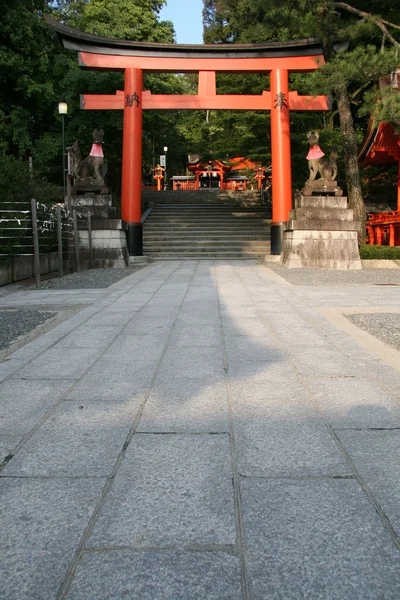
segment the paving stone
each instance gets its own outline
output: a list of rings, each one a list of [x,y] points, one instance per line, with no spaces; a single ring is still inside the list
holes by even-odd
[[[399,473],[400,453],[400,430],[353,431],[342,431],[337,433],[348,451],[359,473],[384,511],[397,534],[400,535],[400,477]]]
[[[0,384],[0,395],[1,399],[0,408],[0,433],[10,435],[26,435],[33,427],[39,423],[47,411],[53,407],[67,391],[71,386],[71,380],[32,380],[28,381],[20,379],[9,379]]]
[[[11,454],[16,445],[21,441],[22,437],[23,436],[3,435],[0,434],[0,464],[3,463],[4,459]]]
[[[327,420],[331,423],[334,428],[375,427],[400,427],[400,406],[392,397],[376,384],[370,380],[354,378],[311,378],[307,379],[307,385]]]
[[[252,600],[276,599],[295,600],[299,598],[341,600],[348,598],[355,600],[373,600],[380,598],[394,600],[400,596],[400,564],[398,553],[380,519],[354,480],[323,480],[289,481],[242,479],[241,490],[248,569],[250,576],[250,591]]]
[[[254,304],[250,305],[234,305],[222,302],[220,306],[221,313],[223,320],[230,319],[234,321],[239,321],[242,317],[251,318],[259,318],[260,314],[257,308]]]
[[[113,338],[117,336],[121,329],[121,326],[101,326],[87,325],[85,324],[72,332],[57,344],[57,348],[71,347],[76,348],[86,348],[95,347],[99,349],[105,349],[111,342]]]
[[[121,335],[156,335],[164,338],[165,339],[167,338],[172,327],[172,322],[169,322],[160,317],[142,317],[141,312],[122,330]]]
[[[96,347],[86,348],[64,348],[56,347],[48,350],[42,354],[16,373],[14,377],[26,379],[77,379],[86,371],[99,355],[99,351]]]
[[[257,318],[248,318],[244,317],[240,319],[240,329],[235,321],[230,322],[225,318],[223,325],[224,336],[236,336],[241,335],[250,338],[259,337],[265,339],[272,338],[271,332],[261,319]]]
[[[67,396],[66,399],[71,400],[104,400],[109,402],[128,399],[140,401],[144,398],[145,394],[148,390],[157,365],[150,362],[136,360],[137,356],[132,356],[128,354],[117,358],[111,356],[104,356],[96,362],[82,379]]]
[[[93,327],[102,326],[123,326],[127,324],[133,317],[138,311],[136,310],[129,311],[125,310],[117,311],[106,311],[104,310],[90,318],[86,323],[89,326],[95,326]]]
[[[37,600],[45,598],[54,598],[77,548],[81,537],[88,523],[105,482],[100,479],[71,479],[37,480],[7,478],[2,480],[0,510],[1,515],[0,564],[1,573],[0,584],[0,597],[9,600]]]
[[[238,335],[236,336],[232,335],[225,338],[225,342],[228,360],[229,361],[237,361],[241,360],[246,361],[257,361],[261,360],[278,362],[277,361],[281,360],[282,354],[281,350],[273,342],[259,338],[251,338]]]
[[[228,371],[231,382],[240,382],[244,385],[250,385],[253,383],[263,383],[267,386],[276,385],[280,387],[290,387],[294,385],[298,385],[299,379],[294,370],[290,362],[282,356],[281,360],[274,362],[264,360],[242,361],[244,360],[229,361]]]
[[[59,341],[63,334],[58,333],[54,333],[54,329],[48,332],[41,335],[35,339],[20,348],[8,356],[8,358],[13,359],[21,360],[27,362],[42,352],[46,350]]]
[[[180,347],[191,346],[222,346],[222,340],[220,328],[206,323],[201,326],[196,325],[190,326],[182,326],[179,324],[174,328],[174,332],[171,339],[171,345],[175,345]]]
[[[162,333],[150,333],[143,335],[122,335],[117,337],[104,355],[105,358],[112,357],[116,359],[124,359],[125,356],[129,356],[139,361],[146,361],[156,363],[161,357],[169,332],[164,330]]]
[[[174,320],[178,312],[179,308],[178,306],[170,306],[156,305],[151,307],[147,306],[142,309],[140,313],[142,317],[153,318],[163,318],[172,321]]]
[[[4,380],[8,376],[18,371],[26,362],[26,360],[19,360],[12,358],[7,358],[0,362],[0,381]]]
[[[379,360],[375,360],[368,364],[368,372],[369,376],[377,380],[381,386],[385,388],[394,396],[398,399],[400,399],[400,370],[396,370],[388,365]]]
[[[26,443],[2,471],[3,476],[30,477],[98,477],[110,475],[135,418],[137,404],[129,401],[108,403],[100,401],[94,402],[85,402],[81,404],[77,402],[64,402]]]
[[[225,381],[214,382],[210,385],[199,379],[179,379],[162,384],[156,381],[152,391],[146,402],[137,432],[156,432],[202,433],[229,432],[228,404],[227,399],[227,390]]]
[[[136,434],[129,445],[123,462],[99,516],[88,545],[100,547],[110,546],[153,547],[186,547],[196,545],[217,544],[221,545],[234,544],[236,539],[229,435],[199,435],[195,436]]]
[[[210,379],[220,378],[224,375],[223,364],[223,357],[218,347],[177,347],[173,348],[169,348],[164,357],[159,372],[159,378],[173,379],[178,378],[193,379],[204,378],[205,383]]]
[[[293,347],[289,349],[289,353],[296,367],[302,375],[320,376],[347,376],[355,377],[359,374],[359,370],[356,365],[347,358],[346,355],[329,349],[317,346],[308,348],[305,352],[303,347]]]
[[[281,399],[278,394],[275,398],[239,398],[233,397],[233,419],[238,459],[238,467],[240,474],[248,476],[337,476],[351,473],[338,447],[313,406],[304,402],[290,402],[287,398]]]
[[[85,553],[78,567],[76,575],[70,591],[66,596],[67,600],[86,600],[91,597],[100,600],[113,600],[124,597],[134,600],[242,600],[240,569],[239,559],[226,554],[213,552],[178,552],[174,551],[158,552],[114,552]]]

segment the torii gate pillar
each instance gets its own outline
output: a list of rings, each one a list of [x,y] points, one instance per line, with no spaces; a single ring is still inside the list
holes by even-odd
[[[127,230],[127,243],[129,255],[143,256],[143,238],[141,218],[141,192],[142,170],[142,104],[143,74],[140,68],[126,68],[125,73],[124,99],[123,145],[122,172],[121,216]]]
[[[279,68],[271,71],[270,81],[272,102],[271,111],[272,181],[272,213],[271,236],[271,254],[281,254],[283,231],[283,225],[288,219],[289,212],[292,207],[291,157],[289,107],[288,102],[289,92],[288,69]]]

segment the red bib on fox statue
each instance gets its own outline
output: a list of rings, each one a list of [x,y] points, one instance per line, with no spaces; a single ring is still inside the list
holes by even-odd
[[[95,157],[99,157],[104,158],[104,152],[103,154],[102,144],[98,143],[93,143],[92,146],[91,150],[89,155]]]
[[[307,155],[307,160],[317,159],[321,158],[326,155],[325,154],[320,148],[318,145],[314,145],[316,146],[311,147]]]

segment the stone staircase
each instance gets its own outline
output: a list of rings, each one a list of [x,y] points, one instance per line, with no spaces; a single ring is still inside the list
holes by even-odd
[[[270,230],[271,208],[260,204],[257,192],[203,191],[192,192],[179,191],[153,192],[143,192],[144,205],[153,206],[152,212],[144,223],[143,235],[144,239],[144,254],[155,260],[192,259],[255,259],[262,258],[270,252]]]

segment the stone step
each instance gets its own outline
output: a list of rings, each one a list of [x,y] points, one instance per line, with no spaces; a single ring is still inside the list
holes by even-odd
[[[188,240],[204,241],[212,244],[219,241],[231,241],[232,243],[241,242],[255,242],[269,240],[271,236],[267,235],[248,235],[234,236],[228,235],[212,236],[204,234],[205,235],[198,235],[194,236],[188,235],[182,235],[178,236],[172,235],[146,235],[146,243],[152,243],[161,242],[170,243],[176,240],[180,242],[183,240],[187,241]]]
[[[164,252],[160,253],[154,252],[147,252],[146,255],[151,260],[181,260],[185,259],[200,260],[225,260],[229,259],[240,260],[258,260],[256,259],[264,260],[265,256],[269,254],[269,252],[259,254],[255,253],[239,252],[241,253],[227,252],[210,252],[202,254],[195,251],[193,252],[187,252],[175,254]]]
[[[200,252],[215,251],[238,251],[236,252],[245,251],[266,251],[266,249],[270,248],[270,242],[259,242],[252,245],[250,244],[234,244],[230,245],[224,244],[200,244],[193,241],[180,244],[144,244],[143,248],[145,253],[146,250],[151,251],[158,251],[179,252],[184,251],[187,249],[195,249]]]

